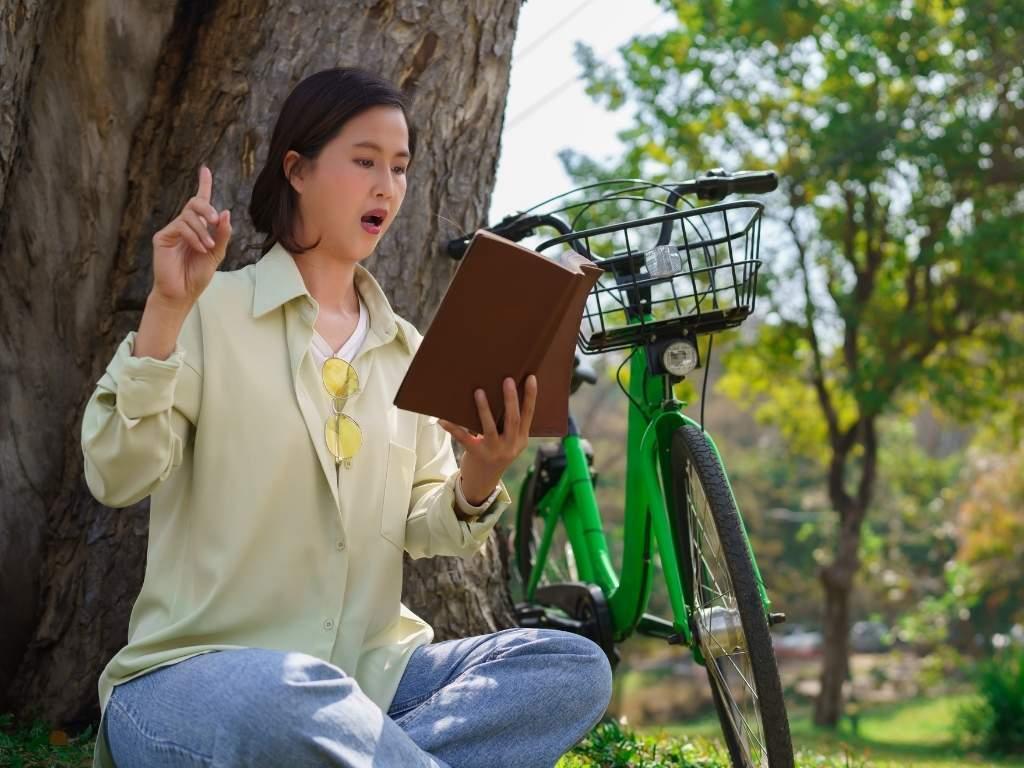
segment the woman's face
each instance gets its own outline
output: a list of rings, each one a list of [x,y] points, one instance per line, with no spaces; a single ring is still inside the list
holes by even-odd
[[[299,155],[292,150],[287,153],[283,164],[286,177],[292,170],[291,183],[299,194],[299,220],[295,226],[295,235],[302,246],[321,240],[320,248],[349,259],[362,260],[369,256],[398,213],[406,192],[406,172],[409,164],[408,129],[403,112],[397,107],[378,106],[369,109],[350,119],[311,164],[307,159],[296,165]],[[369,220],[368,216],[377,216],[383,219]]]

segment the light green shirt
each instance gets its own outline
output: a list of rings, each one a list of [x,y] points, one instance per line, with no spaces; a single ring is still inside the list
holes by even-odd
[[[504,485],[483,515],[472,521],[459,521],[453,508],[459,471],[449,434],[432,418],[397,408],[392,401],[422,336],[412,324],[395,314],[375,278],[356,264],[354,282],[369,311],[370,329],[353,362],[362,390],[346,401],[344,411],[358,423],[364,441],[350,468],[337,467],[323,436],[331,404],[309,349],[318,308],[289,253],[277,244],[257,262],[235,271],[217,273],[188,315],[170,358],[133,357],[134,330],[122,341],[86,406],[82,426],[85,477],[92,494],[107,507],[125,507],[151,495],[146,574],[129,619],[128,642],[105,666],[97,684],[102,714],[114,686],[159,667],[217,649],[259,647],[306,653],[333,663],[354,677],[366,695],[386,713],[413,649],[434,640],[432,627],[401,603],[403,549],[415,558],[438,555],[473,557],[511,500]],[[112,767],[102,730],[97,738],[94,766]]]

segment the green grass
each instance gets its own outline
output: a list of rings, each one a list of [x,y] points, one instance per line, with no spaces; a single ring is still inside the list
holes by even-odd
[[[836,732],[814,727],[807,708],[791,712],[791,726],[797,754],[796,768],[957,768],[970,765],[979,768],[1024,768],[1024,757],[996,759],[960,752],[956,747],[952,729],[957,709],[971,698],[967,695],[912,700],[863,712],[856,736],[846,720]],[[716,719],[707,718],[679,725],[631,729],[619,727],[615,722],[603,722],[559,762],[556,768],[729,768]],[[40,721],[28,728],[14,728],[9,715],[0,715],[0,765],[13,768],[78,768],[91,765],[93,738],[90,728],[64,746],[52,746],[50,729]]]
[[[865,710],[859,719],[857,734],[853,733],[850,722],[844,719],[837,732],[813,726],[809,710],[797,708],[789,714],[794,747],[827,755],[850,755],[864,760],[873,768],[957,768],[964,765],[982,768],[1011,767],[1024,768],[1024,757],[998,759],[963,752],[957,748],[954,735],[954,724],[957,709],[971,698],[968,694],[913,700]],[[720,734],[717,719],[706,718],[691,723],[655,728],[637,728],[644,735],[665,738],[696,737],[715,738]]]
[[[92,765],[94,740],[91,726],[75,738],[69,738],[66,745],[51,745],[51,729],[41,721],[37,721],[31,726],[14,727],[12,715],[4,714],[0,716],[0,766],[7,768],[79,768]],[[54,740],[63,741],[58,734]]]
[[[646,735],[620,728],[614,721],[600,723],[583,741],[557,763],[556,768],[687,768],[732,768],[724,747],[719,741],[706,737],[683,735],[668,738],[657,735]],[[811,750],[799,750],[795,756],[795,768],[870,768],[870,764],[855,756],[844,754],[825,755]]]

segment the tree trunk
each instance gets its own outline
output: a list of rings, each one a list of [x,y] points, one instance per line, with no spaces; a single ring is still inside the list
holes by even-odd
[[[842,714],[843,704],[843,685],[848,676],[849,664],[849,638],[850,616],[849,612],[852,587],[852,575],[857,569],[849,570],[848,564],[837,563],[824,569],[821,575],[825,599],[823,625],[823,649],[820,691],[815,703],[814,720],[815,724],[833,727],[837,725]]]
[[[413,0],[296,1],[270,0],[78,0],[39,5],[0,0],[0,91],[5,103],[0,129],[0,355],[0,581],[4,586],[0,602],[0,710],[71,726],[98,719],[97,677],[104,664],[127,640],[127,621],[144,572],[149,501],[115,512],[96,503],[83,482],[80,431],[83,407],[121,338],[137,326],[152,279],[150,240],[193,192],[198,165],[205,161],[214,172],[213,203],[233,211],[234,234],[224,269],[240,268],[260,255],[247,210],[250,190],[265,153],[279,104],[300,78],[326,67],[356,64],[376,69],[408,93],[421,137],[402,216],[366,266],[380,281],[397,311],[423,330],[456,265],[443,254],[442,241],[457,232],[436,213],[468,229],[484,222],[494,176],[519,0],[426,3]],[[468,563],[450,557],[421,561],[409,569],[407,602],[437,626],[439,637],[490,631],[514,623],[495,536],[484,553]]]
[[[825,600],[822,667],[820,679],[820,692],[815,704],[814,721],[817,725],[836,727],[843,712],[843,684],[849,676],[849,658],[850,606],[854,581],[860,566],[859,549],[862,527],[874,490],[877,466],[877,446],[875,416],[864,417],[833,445],[833,457],[829,472],[829,495],[840,517],[834,560],[820,571]],[[855,443],[861,446],[858,482],[854,493],[847,492],[844,481],[847,467]]]

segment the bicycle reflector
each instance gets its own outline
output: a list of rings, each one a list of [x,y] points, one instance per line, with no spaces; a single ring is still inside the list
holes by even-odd
[[[683,262],[676,245],[657,245],[657,246],[645,252],[645,262],[648,273],[652,277],[670,277],[683,271]]]
[[[691,342],[686,340],[677,340],[666,346],[662,354],[662,362],[665,369],[675,376],[684,376],[696,368],[699,362],[697,347]]]

